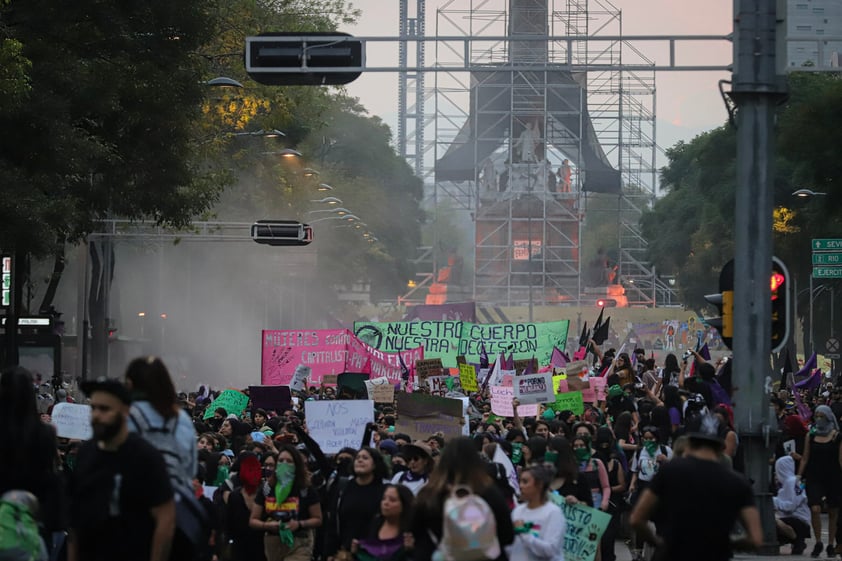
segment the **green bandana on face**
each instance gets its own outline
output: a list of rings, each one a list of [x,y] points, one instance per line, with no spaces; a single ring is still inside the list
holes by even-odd
[[[581,462],[585,462],[589,460],[591,456],[591,451],[587,448],[578,448],[574,450],[576,458]]]
[[[522,443],[512,443],[512,462],[516,464],[519,463],[522,458]]]
[[[659,446],[658,442],[653,440],[653,441],[644,441],[644,447],[651,457],[655,459]]]

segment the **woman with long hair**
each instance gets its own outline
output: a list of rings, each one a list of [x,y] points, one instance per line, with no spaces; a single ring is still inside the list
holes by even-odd
[[[550,491],[559,495],[569,504],[581,503],[587,506],[593,506],[593,499],[588,485],[584,478],[580,477],[577,459],[568,440],[562,437],[553,437],[548,444],[548,449],[545,459],[555,467],[554,477],[550,484]]]
[[[264,551],[267,561],[309,561],[312,556],[314,542],[313,531],[322,525],[322,513],[318,495],[310,483],[310,476],[304,458],[296,448],[288,443],[278,444],[277,464],[275,471],[258,491],[256,495],[249,522],[251,528],[264,531]]]
[[[192,481],[197,472],[198,461],[195,430],[189,415],[179,406],[176,391],[167,368],[159,357],[148,356],[135,359],[129,363],[125,375],[125,383],[133,397],[128,422],[129,431],[137,433],[159,450],[163,455],[174,490],[178,490],[192,495]]]
[[[412,492],[406,486],[390,484],[385,486],[379,505],[379,512],[369,526],[369,530],[366,536],[353,540],[351,546],[351,551],[355,559],[359,561],[401,561],[411,558],[414,547],[414,538],[410,530],[413,503],[415,498]]]
[[[638,448],[638,437],[634,423],[633,415],[629,411],[624,411],[615,419],[613,427],[614,434],[620,447],[626,455],[628,461],[630,462],[634,454]]]
[[[606,468],[602,461],[594,457],[590,437],[584,433],[574,437],[571,444],[579,465],[579,474],[587,483],[591,492],[594,508],[607,512],[610,499],[610,485]]]
[[[254,506],[256,496],[262,477],[262,468],[257,455],[252,452],[243,452],[238,459],[239,463],[239,477],[240,485],[231,492],[225,508],[226,534],[232,546],[232,561],[265,561],[265,557],[262,533],[258,530],[252,529],[249,524],[251,510]]]
[[[553,477],[553,465],[535,464],[524,469],[520,475],[521,504],[515,507],[511,515],[515,532],[515,541],[509,549],[510,558],[519,561],[564,561],[564,540],[566,532],[566,520],[560,508],[549,499],[549,485]]]
[[[806,478],[806,493],[811,512],[811,521],[816,542],[811,557],[818,557],[823,550],[822,537],[822,524],[821,515],[823,502],[826,503],[828,513],[829,543],[826,550],[829,557],[836,555],[833,544],[842,492],[842,449],[838,422],[830,407],[821,405],[816,408],[814,415],[814,424],[809,434],[805,437],[804,450],[801,462],[798,469],[798,475]]]
[[[458,437],[448,441],[427,483],[418,494],[415,513],[412,524],[412,531],[415,541],[415,559],[419,561],[431,560],[443,535],[443,507],[446,500],[454,486],[467,486],[476,494],[483,498],[492,511],[496,522],[497,537],[502,550],[497,560],[507,560],[504,547],[513,542],[514,532],[509,509],[502,494],[494,484],[473,441],[467,437]]]
[[[679,384],[678,377],[681,370],[678,360],[675,354],[669,353],[665,356],[662,374],[662,387],[672,386],[678,388]]]
[[[0,495],[11,490],[22,490],[30,492],[38,499],[45,537],[51,532],[62,528],[61,503],[63,496],[58,468],[58,458],[55,432],[51,426],[43,423],[38,415],[36,392],[30,372],[22,367],[11,367],[0,373],[0,457],[4,458],[0,464]],[[52,540],[44,540],[49,544]]]
[[[353,477],[337,482],[335,495],[328,500],[330,516],[325,531],[325,554],[328,559],[347,557],[347,552],[351,551],[352,542],[365,536],[371,521],[377,514],[385,486],[384,482],[388,476],[388,469],[382,455],[375,448],[363,447],[356,453],[353,463]]]

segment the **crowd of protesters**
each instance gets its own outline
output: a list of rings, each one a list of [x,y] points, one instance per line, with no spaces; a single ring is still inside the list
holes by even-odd
[[[132,360],[122,379],[83,383],[77,401],[90,404],[94,437],[87,442],[56,440],[47,409],[39,417],[38,402],[44,390],[24,369],[5,370],[0,379],[0,455],[0,494],[12,489],[29,490],[40,502],[40,519],[46,536],[67,534],[66,543],[47,541],[70,559],[204,559],[266,561],[441,559],[445,542],[443,507],[456,488],[465,487],[487,506],[498,548],[490,547],[487,559],[563,561],[566,521],[560,504],[582,504],[612,515],[597,552],[597,560],[614,561],[616,547],[630,547],[635,560],[655,549],[662,559],[715,560],[731,558],[734,528],[741,526],[744,543],[756,547],[763,541],[750,483],[740,474],[744,461],[730,406],[730,361],[711,361],[701,353],[667,354],[661,365],[639,348],[631,355],[593,347],[595,363],[592,375],[607,376],[606,400],[586,405],[582,415],[541,407],[538,416],[501,418],[493,414],[487,390],[470,395],[470,436],[447,439],[437,433],[418,441],[395,430],[397,412],[394,406],[380,403],[360,445],[328,456],[308,433],[303,402],[336,398],[333,387],[312,387],[298,394],[290,409],[269,411],[249,406],[242,413],[217,409],[205,420],[214,392],[177,393],[165,365],[155,357]],[[796,396],[782,388],[771,397],[782,434],[768,461],[775,474],[775,504],[780,542],[792,544],[792,554],[803,552],[813,530],[814,555],[834,556],[842,485],[842,459],[838,423],[842,408],[842,391],[821,385]],[[822,541],[822,511],[829,512],[830,536],[826,549]],[[207,534],[184,526],[191,518],[207,528]],[[54,399],[73,399],[64,388]]]

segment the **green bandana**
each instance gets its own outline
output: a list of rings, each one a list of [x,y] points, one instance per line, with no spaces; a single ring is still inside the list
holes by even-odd
[[[545,453],[544,457],[544,461],[550,463],[555,464],[558,458],[558,452],[547,450]]]
[[[295,478],[295,465],[282,462],[278,462],[275,473],[276,477],[275,493],[276,503],[278,505],[282,504],[288,497],[292,489]],[[279,529],[279,535],[281,542],[291,548],[294,540],[292,532],[285,523],[281,522]]]
[[[218,467],[217,475],[215,480],[214,485],[218,487],[225,483],[228,478],[229,474],[229,466],[223,465]]]
[[[516,464],[520,462],[522,458],[522,443],[512,443],[512,463]]]
[[[659,446],[658,441],[644,441],[644,447],[651,457],[655,459]]]
[[[589,460],[591,456],[591,451],[587,448],[578,448],[574,450],[576,458],[581,462],[585,462]]]

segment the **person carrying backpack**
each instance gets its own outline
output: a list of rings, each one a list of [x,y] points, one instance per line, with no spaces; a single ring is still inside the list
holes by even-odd
[[[458,437],[448,442],[431,474],[428,482],[419,493],[411,528],[415,542],[415,561],[426,561],[434,559],[446,561],[472,561],[495,560],[504,561],[508,559],[504,548],[514,542],[514,530],[509,509],[503,496],[492,480],[472,440],[467,437]]]

